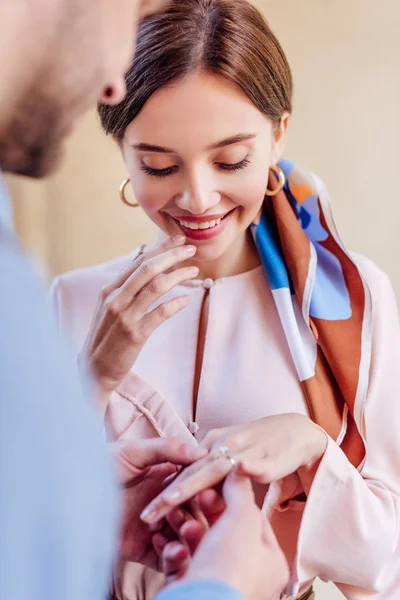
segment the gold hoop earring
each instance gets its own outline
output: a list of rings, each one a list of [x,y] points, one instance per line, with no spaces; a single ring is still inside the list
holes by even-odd
[[[141,206],[137,203],[132,203],[127,200],[125,193],[126,188],[129,183],[130,185],[130,179],[128,178],[121,183],[119,190],[119,194],[121,199],[124,204],[132,208],[135,208]]]
[[[278,176],[278,186],[276,189],[272,190],[266,189],[265,194],[266,195],[270,197],[277,195],[280,191],[284,188],[286,181],[285,175],[281,168],[275,165],[273,165],[269,168]]]

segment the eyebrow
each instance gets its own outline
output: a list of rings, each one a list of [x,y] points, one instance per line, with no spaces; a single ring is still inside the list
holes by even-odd
[[[137,144],[131,145],[134,150],[150,152],[159,153],[169,153],[167,154],[175,153],[175,151],[171,149],[154,145],[145,143],[141,143]]]
[[[246,134],[242,133],[244,134],[238,134],[231,137],[227,138],[208,147],[209,150],[213,149],[217,149],[245,141],[253,139],[256,137],[256,134]]]
[[[253,139],[256,137],[256,134],[237,134],[213,144],[206,149],[208,150],[219,149],[224,147],[245,141]],[[176,152],[172,149],[151,144],[143,143],[133,144],[132,147],[134,150],[141,151],[158,153],[171,154],[176,154]]]

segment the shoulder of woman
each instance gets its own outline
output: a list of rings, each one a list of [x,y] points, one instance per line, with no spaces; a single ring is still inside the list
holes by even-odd
[[[98,301],[99,295],[103,287],[113,281],[134,259],[137,252],[111,261],[90,267],[72,271],[56,277],[50,289],[50,300],[57,325],[59,329],[79,352],[90,326]]]
[[[371,260],[361,255],[355,253],[351,253],[351,257],[358,268],[369,290],[371,298],[373,319],[376,324],[389,323],[392,327],[398,320],[398,310],[396,297],[392,282],[388,275]]]
[[[127,268],[137,255],[141,249],[138,249],[127,255],[96,265],[71,271],[57,276],[54,280],[51,287],[53,293],[62,294],[66,293],[76,295],[80,297],[84,294],[88,293],[98,295],[103,287],[113,281],[118,275],[122,271]]]
[[[350,252],[350,257],[357,267],[359,271],[371,289],[372,292],[374,288],[380,287],[382,285],[391,285],[389,276],[374,262],[370,259],[363,255],[355,252]]]

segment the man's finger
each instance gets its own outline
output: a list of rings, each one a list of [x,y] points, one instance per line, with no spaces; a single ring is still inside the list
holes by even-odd
[[[136,441],[128,441],[117,444],[118,453],[126,463],[130,464],[135,469],[142,470],[155,465],[165,463],[171,463],[177,465],[187,465],[203,457],[207,454],[206,450],[202,448],[183,443],[177,438],[159,438]]]
[[[254,493],[250,478],[245,476],[240,475],[233,471],[227,478],[223,487],[223,497],[226,504],[227,510],[235,510],[237,509],[242,510],[244,506],[248,505],[250,503],[254,503]]]
[[[262,519],[262,538],[265,544],[272,550],[279,549],[279,544],[271,525],[267,517],[263,516]]]

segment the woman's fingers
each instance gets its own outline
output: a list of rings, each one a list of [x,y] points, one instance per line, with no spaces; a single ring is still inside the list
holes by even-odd
[[[104,370],[112,364],[114,372],[118,372],[118,378],[124,377],[135,361],[139,352],[148,339],[156,328],[186,307],[189,303],[191,299],[191,295],[183,295],[163,303],[146,315],[138,322],[133,322],[133,319],[126,312],[122,312],[116,322],[105,332],[104,337],[98,347],[100,355],[104,348],[102,355],[107,359],[108,363],[104,364]]]
[[[162,556],[163,551],[165,547],[169,542],[169,541],[162,533],[158,532],[152,536],[152,543],[158,557],[161,558]]]
[[[238,461],[237,468],[237,472],[242,475],[249,476],[254,481],[260,484],[269,484],[275,481],[279,480],[296,471],[299,465],[294,460],[287,461],[285,456],[281,461],[276,457],[272,460],[268,457],[256,460],[243,458],[243,460]]]
[[[191,514],[182,508],[174,508],[170,513],[166,515],[166,519],[172,529],[175,533],[179,535],[181,529],[184,524],[188,521],[194,521],[194,520]]]
[[[159,245],[152,252],[141,253],[130,263],[128,267],[118,274],[117,278],[104,287],[99,298],[94,320],[92,324],[90,337],[92,345],[97,346],[103,338],[104,334],[109,328],[124,311],[127,306],[132,302],[134,295],[134,290],[132,290],[131,295],[124,299],[121,295],[121,291],[130,279],[140,268],[142,264],[172,250],[182,250],[186,240],[185,236],[177,236],[174,238],[169,238]],[[185,259],[186,255],[184,250],[183,255]]]
[[[198,273],[197,267],[173,268],[193,257],[196,252],[196,246],[185,246],[186,238],[182,235],[166,241],[153,251],[138,256],[126,270],[119,274],[116,280],[102,290],[93,322],[81,353],[92,367],[102,393],[106,396],[117,387],[134,364],[145,342],[157,327],[186,307],[190,300],[190,295],[183,295],[161,303],[148,314],[150,307],[183,281],[196,277]]]
[[[181,540],[185,543],[189,550],[191,556],[193,556],[205,534],[207,533],[208,529],[201,523],[195,520],[191,520],[184,523],[180,531],[180,536]]]
[[[164,548],[162,554],[162,569],[168,580],[168,584],[184,576],[188,566],[190,558],[190,552],[186,545],[178,541],[174,541],[167,544]]]
[[[164,322],[169,319],[182,310],[188,305],[191,299],[191,295],[183,295],[172,299],[161,304],[143,317],[142,318],[136,329],[135,337],[137,338],[140,345],[145,343],[152,333]]]
[[[119,290],[111,299],[108,306],[108,312],[116,316],[127,308],[131,304],[138,293],[151,282],[160,275],[178,264],[187,260],[194,256],[196,252],[196,246],[186,246],[172,248],[154,257],[144,260],[136,270],[132,273]]]
[[[247,440],[241,440],[243,446],[239,451],[240,444],[240,438],[225,441],[229,453],[225,456],[221,456],[220,452],[221,448],[218,445],[218,452],[212,451],[209,455],[186,468],[182,473],[178,475],[172,484],[150,503],[141,516],[143,521],[151,523],[163,517],[175,507],[192,498],[203,491],[214,487],[226,478],[233,468],[230,458],[234,459],[237,464],[236,469],[239,474],[250,476],[261,482],[269,482],[273,480],[273,466],[269,460],[253,458],[256,454],[260,454],[260,450],[255,451],[251,446],[247,447]]]
[[[121,272],[118,275],[105,289],[106,296],[117,290],[123,285],[132,274],[134,272],[138,269],[143,262],[173,248],[182,247],[186,241],[186,237],[182,235],[178,235],[173,238],[169,238],[165,240],[160,244],[159,244],[152,250],[148,252],[140,252],[126,268]]]
[[[221,494],[216,490],[212,489],[202,491],[198,496],[199,505],[209,525],[209,526],[213,526],[216,521],[218,520],[225,510],[226,507],[225,502]]]
[[[162,274],[152,280],[139,292],[126,312],[131,314],[142,315],[158,300],[177,286],[189,280],[194,278],[198,275],[199,271],[198,267],[186,267],[178,269],[166,274]]]
[[[188,500],[203,490],[213,487],[226,477],[232,469],[231,463],[225,457],[213,457],[211,460],[203,459],[203,468],[196,471],[191,470],[196,463],[186,470],[191,471],[188,476],[185,471],[180,475],[176,479],[170,486],[151,502],[141,515],[142,520],[149,524],[160,519],[171,511],[175,507]]]

